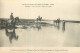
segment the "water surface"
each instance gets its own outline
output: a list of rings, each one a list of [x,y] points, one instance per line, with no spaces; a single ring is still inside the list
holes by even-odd
[[[6,32],[6,29],[0,29],[0,35],[1,33],[0,38],[0,46],[3,47],[26,47],[24,46],[29,47],[79,47],[80,45],[80,23],[65,23],[65,28],[62,24],[61,22],[60,25],[61,26],[53,26],[55,25],[49,26],[42,26],[40,25],[35,27],[31,26],[33,27],[29,26],[27,28],[23,29],[24,28],[19,28],[15,29],[15,32],[10,32],[12,31],[8,32],[10,31]]]

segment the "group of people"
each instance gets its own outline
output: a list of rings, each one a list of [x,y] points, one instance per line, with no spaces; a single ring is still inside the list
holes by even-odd
[[[62,21],[62,30],[64,33],[65,29],[65,22],[67,21],[63,20],[59,20],[61,19],[59,18],[53,22],[55,23],[55,27],[56,25],[59,30],[60,26],[60,22]]]
[[[37,21],[41,21],[42,19],[42,17],[38,16]]]

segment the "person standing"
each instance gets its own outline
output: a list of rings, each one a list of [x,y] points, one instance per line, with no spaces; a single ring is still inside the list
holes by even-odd
[[[11,13],[10,18],[12,21],[14,19],[13,14],[14,13]]]

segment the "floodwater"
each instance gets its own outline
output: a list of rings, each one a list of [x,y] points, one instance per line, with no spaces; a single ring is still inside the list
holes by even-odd
[[[58,27],[53,25],[54,26],[45,26],[33,27],[29,27],[29,26],[25,29],[19,28],[15,29],[15,31],[14,32],[8,31],[5,30],[7,29],[0,29],[0,47],[80,47],[80,23],[65,23],[65,28],[62,24],[61,22],[59,27],[58,25]]]

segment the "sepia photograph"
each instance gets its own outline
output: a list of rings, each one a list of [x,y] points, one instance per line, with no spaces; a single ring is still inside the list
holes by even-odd
[[[2,46],[3,47],[25,47],[23,48],[32,47],[36,48],[39,47],[53,47],[51,48],[60,47],[78,47],[79,49],[80,45],[80,1],[78,0],[49,0],[51,1],[47,0],[43,1],[39,0],[1,0],[0,5],[0,50]]]

